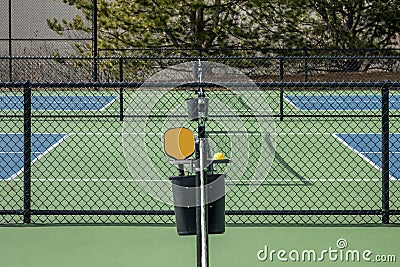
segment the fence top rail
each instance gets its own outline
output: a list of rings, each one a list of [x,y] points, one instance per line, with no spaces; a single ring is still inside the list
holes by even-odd
[[[144,47],[146,48],[141,47],[123,48],[100,48],[99,51],[103,50],[106,51],[147,51],[156,50],[158,51],[163,50],[186,51],[200,51],[198,52],[207,51],[266,51],[400,51],[400,48],[376,48],[372,47],[358,48],[319,47],[309,47],[287,48],[261,47],[257,48],[233,47],[224,47],[204,48],[200,47],[186,48],[181,48],[165,46],[152,46],[150,47]]]
[[[379,59],[400,59],[400,55],[386,55],[379,56],[367,55],[363,56],[353,55],[352,56],[336,55],[332,56],[328,55],[323,56],[315,55],[296,55],[256,56],[227,56],[223,55],[211,56],[161,56],[141,55],[136,56],[112,56],[90,57],[73,57],[65,56],[67,57],[47,56],[1,56],[0,60],[54,60],[58,61],[69,60],[125,60],[133,60],[137,59],[146,60],[165,60],[169,59],[180,60],[196,60],[200,59],[205,60],[237,59],[260,60],[294,60],[317,59],[330,59],[341,60],[364,59],[378,60]]]
[[[93,39],[91,38],[0,38],[0,41],[90,41]]]
[[[264,88],[339,88],[362,88],[393,87],[400,87],[400,81],[392,82],[387,81],[375,82],[253,82],[255,83],[247,82],[186,82],[145,82],[141,81],[137,82],[32,82],[28,81],[24,82],[4,82],[0,81],[0,87],[7,88],[20,88],[24,87],[37,88],[86,88],[90,87],[99,88],[137,88],[142,87],[149,88],[179,88],[217,87],[234,88],[253,88],[257,87]]]

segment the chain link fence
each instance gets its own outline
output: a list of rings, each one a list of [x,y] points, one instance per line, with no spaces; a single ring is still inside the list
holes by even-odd
[[[52,77],[58,76],[66,80],[69,75],[68,66],[62,68],[67,74],[61,74],[56,71],[60,65],[55,63],[54,60],[42,60],[43,57],[68,57],[77,53],[77,46],[84,46],[92,43],[93,38],[91,33],[69,29],[60,34],[50,28],[48,24],[55,21],[60,22],[64,20],[72,20],[77,16],[84,17],[83,13],[74,7],[67,5],[61,1],[55,1],[11,0],[1,0],[0,19],[0,58],[0,80],[5,81],[18,81],[30,79],[52,80]]]
[[[194,129],[193,122],[188,121],[182,105],[201,86],[212,103],[207,129],[210,146],[216,150],[233,159],[229,166],[215,166],[215,173],[227,173],[226,222],[233,224],[263,223],[296,224],[359,224],[398,223],[400,218],[400,166],[399,93],[400,61],[399,49],[319,49],[311,48],[289,49],[189,49],[152,48],[146,49],[97,49],[97,27],[88,32],[69,30],[59,35],[48,27],[48,20],[71,20],[77,15],[84,16],[78,9],[60,2],[41,2],[29,0],[5,0],[0,12],[0,97],[0,224],[39,223],[137,223],[162,224],[175,222],[173,206],[159,200],[170,193],[170,177],[178,174],[176,166],[170,164],[163,151],[162,134],[167,128],[177,124]],[[152,85],[144,82],[165,69],[198,59],[227,65],[244,74],[249,80],[226,75],[217,68],[213,70],[216,83],[198,82],[183,79],[169,85],[161,80]],[[265,146],[274,153],[265,155]],[[145,190],[144,185],[151,187],[151,194]],[[252,81],[259,89],[254,92]]]
[[[232,50],[234,55],[225,55],[229,52],[221,49],[206,53],[196,50],[169,50],[156,49],[152,50],[133,50],[131,55],[115,56],[119,51],[114,51],[114,56],[102,56],[102,50],[99,57],[44,56],[0,56],[0,81],[23,81],[28,80],[40,82],[52,81],[57,82],[64,81],[97,82],[132,81],[143,81],[167,67],[182,63],[199,59],[221,63],[236,68],[255,81],[282,81],[286,82],[345,81],[398,81],[400,70],[398,49],[372,50],[365,49],[355,50],[308,49],[304,51],[299,49],[285,50],[242,50]]]
[[[253,106],[261,120],[255,121],[255,110],[249,111],[245,101],[250,91],[248,81],[238,81],[231,77],[228,82],[220,84],[188,82],[149,85],[142,82],[122,82],[116,81],[84,82],[0,82],[0,152],[1,160],[0,183],[0,223],[145,223],[154,224],[175,223],[173,205],[159,201],[158,197],[169,192],[169,176],[177,175],[177,170],[163,153],[162,132],[176,121],[189,129],[194,124],[186,120],[185,113],[175,117],[168,113],[194,95],[198,87],[205,88],[207,97],[218,104],[211,112],[207,130],[214,149],[233,158],[242,151],[234,150],[235,146],[246,145],[246,157],[236,157],[229,166],[216,167],[216,172],[225,173],[237,166],[241,166],[238,172],[229,175],[226,185],[230,190],[226,195],[226,222],[237,224],[257,223],[302,224],[357,224],[398,223],[400,211],[400,168],[398,156],[400,149],[399,119],[400,99],[398,77],[395,72],[384,72],[391,81],[335,82],[311,80],[311,71],[307,81],[288,82],[284,80],[256,82],[258,88]],[[269,63],[263,58],[255,58],[251,65],[264,74],[256,77],[267,77]],[[270,164],[264,160],[260,163],[263,141],[273,146],[274,154]],[[242,59],[220,58],[219,63],[244,66]],[[135,167],[146,174],[137,175],[127,160],[127,156],[139,160]],[[270,124],[267,138],[260,133],[259,122]],[[124,146],[128,134],[133,133],[141,137],[129,142],[129,151]],[[148,194],[141,184],[149,182],[155,195]],[[165,65],[187,61],[180,58],[166,60]],[[142,78],[148,77],[157,70],[149,67],[148,72]],[[158,97],[156,105],[148,105],[154,97]],[[147,107],[139,110],[131,110],[137,105]],[[133,132],[125,132],[127,122]],[[154,67],[159,63],[155,60],[148,65]],[[239,123],[243,129],[233,130]],[[255,173],[263,178],[254,180]],[[354,76],[360,80],[364,80],[365,76]],[[232,113],[236,116],[237,122],[231,118]],[[155,170],[159,177],[152,175]]]

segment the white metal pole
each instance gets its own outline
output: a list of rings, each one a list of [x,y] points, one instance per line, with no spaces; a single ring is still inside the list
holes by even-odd
[[[198,256],[198,261],[200,260],[200,264],[198,263],[199,266],[204,267],[208,267],[208,237],[207,220],[208,222],[207,213],[207,200],[206,185],[207,181],[206,172],[206,166],[207,154],[205,150],[206,142],[205,123],[206,125],[206,114],[204,111],[205,101],[205,96],[203,88],[199,85],[198,98],[198,126],[199,134],[198,132],[199,158],[199,187],[197,190],[198,194],[200,195],[198,199],[200,201],[199,208],[196,212],[201,214],[196,214],[197,227],[201,229],[197,229],[197,239],[198,253],[201,253]],[[198,65],[198,80],[200,84],[202,81],[202,64],[199,58]]]
[[[207,154],[205,151],[205,142],[204,138],[200,138],[199,142],[200,158],[200,203],[201,207],[200,211],[201,215],[200,221],[201,229],[201,236],[202,252],[201,267],[208,267],[208,249],[207,226],[207,216],[206,212],[207,196],[205,170],[205,166],[206,166],[205,162]]]

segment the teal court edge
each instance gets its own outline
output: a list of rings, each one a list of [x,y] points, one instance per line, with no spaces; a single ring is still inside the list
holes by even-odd
[[[23,172],[24,165],[24,139],[22,133],[0,133],[0,180],[9,180],[14,178],[18,175]],[[31,161],[33,163],[42,157],[58,145],[68,136],[67,134],[51,133],[36,133],[31,135],[32,146]]]
[[[78,95],[70,96],[72,95],[64,96],[56,96],[50,95],[48,96],[32,96],[31,102],[32,102],[31,107],[33,111],[98,111],[103,110],[113,103],[117,98],[117,96],[76,96]],[[23,96],[16,96],[0,95],[0,111],[21,111],[24,109]]]
[[[339,134],[334,134],[334,137],[338,139],[340,142],[363,158],[366,161],[371,164],[380,171],[382,170],[382,147],[381,142],[382,138],[382,134],[374,133],[341,133]],[[393,134],[389,134],[389,152],[390,156],[389,159],[390,163],[389,172],[390,178],[393,179],[400,180],[400,133],[395,133]]]

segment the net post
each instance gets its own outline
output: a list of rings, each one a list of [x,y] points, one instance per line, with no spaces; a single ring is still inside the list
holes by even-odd
[[[389,219],[389,178],[390,180],[389,173],[389,86],[386,80],[381,88],[382,104],[382,163],[382,224],[388,224],[390,220]]]
[[[124,108],[123,104],[124,98],[123,93],[123,89],[124,88],[120,87],[119,92],[119,109],[120,121],[123,121],[124,116],[124,112],[123,110]]]
[[[24,132],[23,136],[24,142],[24,193],[24,217],[23,219],[24,223],[31,223],[31,85],[30,81],[26,81],[23,87],[24,89],[23,95],[24,115]]]

